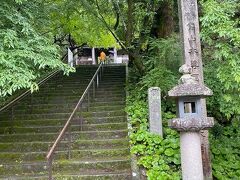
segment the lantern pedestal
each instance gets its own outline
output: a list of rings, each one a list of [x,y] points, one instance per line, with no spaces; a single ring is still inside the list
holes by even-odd
[[[181,132],[180,135],[181,156],[182,176],[184,180],[203,180],[203,170],[201,152],[201,145],[200,136],[198,132]]]

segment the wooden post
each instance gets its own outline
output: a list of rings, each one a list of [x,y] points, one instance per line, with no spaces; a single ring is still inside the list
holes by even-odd
[[[198,9],[197,0],[178,0],[179,13],[180,25],[180,29],[182,37],[183,52],[184,58],[184,64],[191,66],[193,71],[192,74],[200,84],[204,84],[202,65],[201,45],[200,41],[199,28]],[[210,158],[209,152],[208,133],[207,129],[200,132],[201,136],[201,146],[203,166],[204,180],[212,180],[212,174]],[[206,105],[205,99],[201,99],[202,103],[202,116],[207,116]]]

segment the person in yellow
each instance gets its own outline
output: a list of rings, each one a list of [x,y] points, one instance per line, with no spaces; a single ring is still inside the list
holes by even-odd
[[[99,56],[100,62],[104,62],[106,59],[106,54],[102,51],[100,54],[100,58]]]

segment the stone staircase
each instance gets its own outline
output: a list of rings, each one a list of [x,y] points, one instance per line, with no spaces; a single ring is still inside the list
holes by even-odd
[[[124,111],[125,103],[125,66],[104,66],[104,75],[96,92],[96,97],[91,99],[89,109],[87,112],[87,102],[83,103],[82,112],[78,112],[72,123],[71,130],[71,144],[69,144],[67,133],[56,152],[53,164],[53,179],[112,179],[116,180],[121,179],[131,179],[131,166],[128,140],[127,136],[128,132],[126,115]],[[0,113],[0,179],[48,179],[48,174],[46,158],[46,154],[58,135],[93,75],[98,67],[89,65],[77,67],[77,72],[70,75],[69,77],[59,74],[50,80],[40,88],[40,91],[26,97],[20,101],[14,106],[13,111],[10,109],[5,112]],[[69,147],[71,150],[70,159],[68,152]],[[80,126],[80,119],[82,119],[82,126]],[[13,113],[13,118],[10,117]]]

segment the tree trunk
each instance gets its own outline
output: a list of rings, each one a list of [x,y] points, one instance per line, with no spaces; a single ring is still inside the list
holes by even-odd
[[[170,2],[162,2],[157,10],[155,15],[154,18],[154,22],[151,31],[151,35],[152,37],[161,38],[165,38],[170,36],[174,31],[174,19],[173,4]]]
[[[133,24],[134,18],[133,13],[134,9],[134,5],[133,0],[127,0],[128,7],[127,16],[127,24],[126,39],[126,45],[128,48],[131,44],[133,37],[133,26],[134,22]]]
[[[139,72],[141,76],[143,76],[145,72],[145,69],[141,58],[140,55],[135,53],[136,54],[132,53],[129,53],[129,56],[130,62],[131,60]]]

